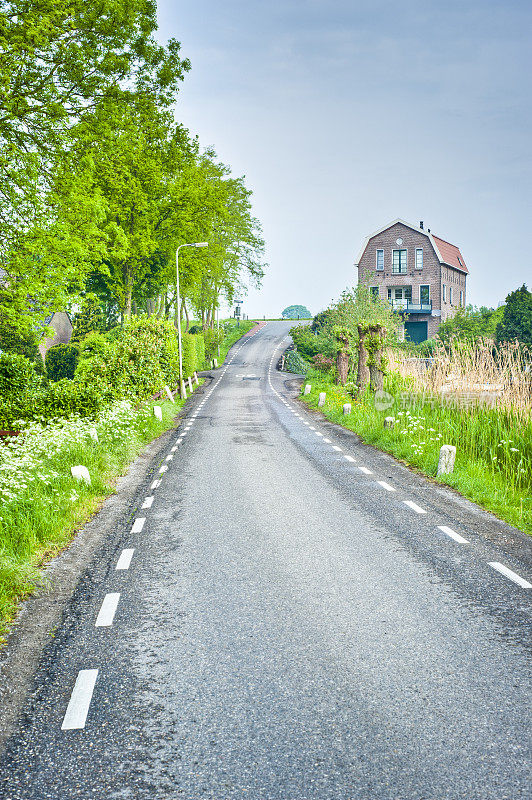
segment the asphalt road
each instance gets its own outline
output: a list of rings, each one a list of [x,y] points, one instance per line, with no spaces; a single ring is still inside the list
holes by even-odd
[[[415,475],[307,410],[296,400],[293,386],[274,366],[287,341],[288,323],[271,323],[233,348],[228,365],[216,371],[191,402],[189,413],[126,515],[83,576],[63,621],[43,656],[24,715],[1,762],[0,796],[6,800],[60,799],[311,800],[496,800],[530,798],[529,655],[532,569],[528,541],[471,504]]]

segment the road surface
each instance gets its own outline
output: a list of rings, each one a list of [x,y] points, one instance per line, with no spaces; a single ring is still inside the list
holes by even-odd
[[[529,700],[530,586],[532,575],[525,539],[445,489],[438,488],[301,406],[288,376],[275,371],[276,360],[287,345],[288,323],[270,323],[232,348],[227,365],[218,370],[190,402],[190,410],[120,525],[114,530],[82,579],[63,621],[42,659],[25,713],[2,758],[0,796],[6,800],[85,799],[188,800],[496,800],[530,798]]]

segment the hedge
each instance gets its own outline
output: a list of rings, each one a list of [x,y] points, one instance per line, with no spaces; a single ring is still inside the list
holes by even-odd
[[[60,380],[64,378],[73,379],[79,358],[79,353],[78,348],[73,345],[60,343],[52,347],[46,352],[45,359],[45,364],[47,375],[51,380],[56,381]]]

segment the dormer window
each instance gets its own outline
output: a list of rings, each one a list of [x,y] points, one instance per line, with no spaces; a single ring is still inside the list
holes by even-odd
[[[379,272],[380,271],[384,270],[384,250],[382,249],[377,249],[376,252],[376,268]]]

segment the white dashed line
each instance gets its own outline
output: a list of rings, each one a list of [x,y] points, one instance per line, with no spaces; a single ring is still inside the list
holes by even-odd
[[[410,500],[403,500],[403,503],[406,505],[412,510],[419,514],[425,514],[428,513],[414,502]]]
[[[331,440],[327,438],[324,438],[324,443],[331,444]]]
[[[387,491],[390,492],[394,492],[397,490],[392,486],[384,481],[377,481],[378,484]]]
[[[315,434],[320,437],[323,437],[323,434],[321,432],[317,431],[315,431]]]
[[[437,528],[443,532],[458,543],[465,544],[469,543],[467,539],[464,538],[458,534],[453,530],[447,526],[444,525]]]
[[[136,518],[131,530],[131,533],[140,533],[142,530],[144,526],[146,520],[146,517]]]
[[[79,670],[79,672],[66,711],[61,728],[62,730],[83,729],[85,725],[98,673],[97,669]]]
[[[147,509],[151,508],[152,505],[154,500],[154,496],[149,496],[147,497],[146,497],[141,507],[143,509]]]
[[[363,473],[367,475],[373,475],[374,473],[370,470],[367,468],[363,466],[359,466],[358,469]]]
[[[102,603],[95,623],[95,627],[107,627],[112,626],[120,597],[120,593],[109,593],[105,595]]]
[[[161,482],[160,480],[154,480],[151,485],[150,488],[153,490],[159,487]]]
[[[333,444],[332,449],[338,452],[342,452],[342,448],[336,445],[334,445]]]
[[[123,550],[120,556],[116,565],[116,570],[125,570],[129,569],[134,552],[134,548],[129,548]]]
[[[355,463],[355,458],[349,455],[344,455],[344,458],[348,461],[353,463],[354,461]]]
[[[504,565],[498,562],[488,562],[489,566],[496,570],[523,588],[532,588],[532,584],[514,572]]]
[[[168,470],[168,466],[166,465],[162,465],[159,470],[159,473],[162,474],[163,474]]]
[[[172,454],[168,454],[165,460],[168,461],[172,461],[174,457],[174,455]]]
[[[171,448],[171,452],[173,453],[177,450],[177,446],[175,445]]]

